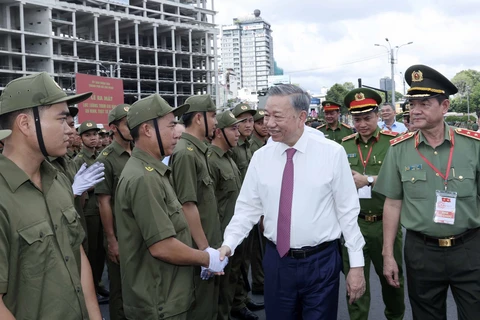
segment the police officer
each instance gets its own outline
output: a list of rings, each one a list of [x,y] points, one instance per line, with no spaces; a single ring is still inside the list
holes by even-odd
[[[340,111],[341,106],[337,103],[332,101],[323,101],[322,105],[325,117],[326,124],[320,125],[317,129],[324,133],[325,137],[338,143],[341,143],[343,138],[347,136],[352,134],[352,128],[346,124],[339,121]]]
[[[354,303],[347,306],[351,320],[368,320],[370,305],[370,295],[369,284],[370,266],[372,262],[379,277],[382,288],[382,296],[385,306],[385,317],[390,320],[403,319],[405,308],[404,299],[402,264],[402,233],[400,227],[397,231],[394,246],[394,256],[400,271],[399,276],[400,288],[391,287],[383,276],[383,260],[382,256],[383,234],[382,228],[383,208],[385,197],[378,193],[371,191],[390,145],[390,141],[398,134],[393,132],[380,130],[377,124],[378,120],[378,107],[381,103],[381,98],[376,91],[364,88],[351,90],[345,97],[344,101],[352,116],[354,127],[357,133],[342,138],[342,145],[345,149],[359,196],[361,209],[358,220],[359,226],[366,243],[363,249],[365,262],[364,273],[367,285],[365,294]],[[343,246],[343,258],[344,274],[348,274],[350,268],[347,248]]]
[[[221,230],[214,188],[207,161],[208,148],[204,141],[207,137],[212,139],[216,123],[216,107],[210,95],[198,95],[187,98],[186,103],[190,105],[188,110],[183,116],[183,121],[186,129],[178,142],[170,159],[170,166],[172,170],[173,185],[189,226],[192,235],[194,248],[204,250],[210,247],[215,248],[217,244],[221,242]],[[218,305],[219,283],[218,277],[202,280],[200,268],[195,268],[195,303],[189,313],[188,319],[213,320],[217,318]],[[162,157],[168,155],[162,152]]]
[[[110,292],[101,289],[97,291],[103,295],[109,295],[110,300],[109,302],[110,320],[117,320],[126,319],[124,314],[123,307],[122,292],[118,244],[115,223],[114,206],[115,208],[115,192],[120,175],[131,154],[132,146],[132,138],[127,123],[127,115],[130,105],[126,104],[120,104],[110,111],[108,115],[108,124],[114,134],[114,141],[103,150],[98,156],[97,161],[105,164],[105,180],[98,184],[95,189],[96,197],[98,201],[100,215],[104,233],[104,245],[107,255],[106,259],[110,283]]]
[[[405,78],[410,87],[406,96],[410,103],[410,116],[418,131],[405,134],[391,141],[391,147],[380,171],[374,190],[386,196],[384,208],[384,274],[391,286],[399,287],[399,269],[394,256],[394,247],[399,221],[407,230],[404,250],[409,297],[414,319],[446,319],[446,304],[447,292],[450,287],[457,306],[458,319],[477,319],[480,312],[479,294],[480,290],[480,209],[478,199],[480,195],[479,183],[480,171],[480,135],[474,131],[452,128],[443,121],[450,106],[449,96],[457,92],[457,88],[445,77],[437,71],[425,65],[414,65],[405,70]]]
[[[226,111],[217,115],[217,125],[208,158],[212,178],[215,189],[215,193],[220,219],[222,236],[226,227],[232,218],[237,197],[241,187],[241,175],[236,164],[232,159],[229,150],[237,145],[240,134],[238,130],[238,125],[242,120],[237,120],[231,111]],[[225,276],[220,278],[219,309],[217,319],[229,319],[237,284],[239,280],[240,272],[240,266],[242,262],[240,257],[232,260],[225,270]]]
[[[97,200],[95,195],[94,188],[88,190],[87,198],[83,208],[87,227],[88,251],[87,255],[91,265],[95,286],[98,294],[103,291],[100,284],[105,262],[105,250],[103,244],[103,233]],[[73,160],[79,168],[85,162],[88,167],[95,163],[97,154],[96,149],[99,139],[98,132],[101,130],[94,121],[87,120],[83,122],[78,129],[83,145],[81,150]],[[108,299],[101,295],[97,297],[101,303],[105,303]]]
[[[72,132],[65,121],[69,113],[67,105],[73,105],[87,99],[91,93],[68,96],[45,72],[15,79],[7,84],[0,99],[0,128],[12,130],[11,136],[6,139],[4,152],[0,159],[0,319],[102,319],[95,295],[91,272],[88,260],[81,245],[84,234],[78,215],[73,206],[73,195],[79,195],[87,188],[95,184],[96,179],[87,181],[84,167],[77,175],[83,183],[77,182],[73,187],[69,180],[55,169],[44,159],[49,156],[60,157],[66,154],[68,135]]]
[[[242,182],[244,178],[249,164],[252,156],[252,153],[250,149],[250,142],[249,140],[254,128],[254,117],[256,113],[256,110],[253,110],[249,105],[245,103],[241,103],[234,108],[232,112],[238,120],[246,120],[239,123],[240,138],[237,146],[232,149],[232,156],[242,174]]]
[[[192,239],[185,215],[169,180],[170,168],[162,163],[162,157],[171,154],[177,140],[174,129],[176,123],[174,116],[179,116],[188,108],[187,104],[173,110],[157,93],[134,103],[128,113],[127,119],[135,145],[131,157],[127,162],[121,175],[116,193],[115,209],[119,244],[125,314],[128,319],[139,319],[146,320],[167,319],[186,320],[194,297],[194,286],[192,265],[207,267],[219,273],[225,266],[226,262],[220,263],[219,252],[209,247],[206,252],[192,249]],[[211,308],[218,300],[207,301],[205,307]]]
[[[259,149],[265,145],[267,141],[269,136],[268,134],[268,130],[264,121],[265,112],[262,108],[262,110],[258,110],[254,116],[254,121],[253,134],[251,135],[250,144],[251,144],[250,148],[252,155]]]

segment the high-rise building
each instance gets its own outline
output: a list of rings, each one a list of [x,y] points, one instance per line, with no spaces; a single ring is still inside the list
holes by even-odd
[[[130,103],[153,93],[159,93],[174,106],[182,104],[187,97],[194,94],[216,92],[212,79],[217,77],[216,55],[218,31],[215,27],[213,4],[214,0],[195,0],[0,0],[0,92],[7,83],[15,78],[41,71],[48,71],[65,91],[75,91],[75,72],[122,78],[124,85],[125,102]]]
[[[380,89],[383,90],[388,91],[390,95],[390,93],[392,90],[392,79],[389,77],[385,77],[380,79]]]
[[[222,26],[221,50],[222,68],[227,69],[233,69],[239,78],[240,86],[255,91],[263,89],[268,87],[268,76],[274,74],[273,43],[271,25],[260,16],[260,10],[256,9],[253,15],[246,17],[233,19],[233,25]]]

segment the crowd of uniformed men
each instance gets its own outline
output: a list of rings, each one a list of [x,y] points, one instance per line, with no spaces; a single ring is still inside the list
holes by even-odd
[[[101,319],[98,303],[109,302],[110,319],[228,319],[232,316],[241,319],[259,319],[253,312],[264,306],[249,299],[248,292],[264,294],[262,259],[265,242],[261,220],[231,257],[221,261],[217,250],[222,244],[224,232],[235,211],[235,204],[253,154],[265,145],[269,136],[264,106],[253,109],[249,104],[241,103],[231,110],[220,112],[209,95],[191,96],[181,107],[173,108],[157,93],[130,105],[122,104],[111,110],[108,116],[108,132],[92,121],[85,121],[75,129],[76,104],[88,98],[90,93],[67,96],[45,72],[13,80],[7,85],[0,99],[0,121],[3,152],[0,161],[0,319]],[[410,300],[415,319],[445,319],[445,294],[450,285],[458,305],[459,319],[474,319],[480,308],[480,256],[478,251],[480,150],[479,135],[472,131],[452,128],[443,123],[443,115],[448,109],[448,95],[456,93],[456,88],[440,74],[427,66],[416,65],[404,72],[410,87],[403,123],[395,121],[395,107],[382,102],[376,91],[362,88],[351,90],[343,100],[353,119],[353,128],[339,121],[341,104],[337,101],[324,101],[322,105],[326,123],[321,125],[312,118],[306,119],[327,138],[342,144],[346,152],[360,201],[358,223],[366,243],[364,247],[366,292],[360,299],[348,306],[351,319],[368,319],[370,296],[368,285],[369,268],[372,263],[380,279],[386,319],[403,319],[405,310],[402,263],[402,232],[398,221],[407,229],[405,256]],[[343,246],[343,271],[347,276],[349,269],[348,253]],[[109,289],[102,286],[102,276],[105,263],[109,274]],[[251,288],[246,276],[251,267]]]

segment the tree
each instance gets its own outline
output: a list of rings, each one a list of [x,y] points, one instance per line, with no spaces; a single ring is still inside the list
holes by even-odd
[[[470,111],[471,112],[477,111],[480,106],[480,72],[476,70],[469,69],[467,70],[463,70],[456,74],[451,80],[454,85],[458,88],[458,92],[451,101],[451,110],[458,112],[467,112],[468,106],[468,101],[469,99]]]
[[[344,101],[344,98],[349,91],[344,85],[337,83],[335,83],[327,92],[325,99],[329,101],[332,101],[342,105],[341,109],[341,113],[343,113],[347,112],[347,108],[343,105]],[[344,84],[348,84],[348,81],[347,83]]]
[[[353,83],[351,82],[345,82],[343,85],[344,88],[349,91],[353,90],[355,87]]]

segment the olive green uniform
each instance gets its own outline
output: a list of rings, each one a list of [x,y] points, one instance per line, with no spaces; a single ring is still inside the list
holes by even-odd
[[[250,142],[250,150],[253,156],[254,153],[259,149],[265,145],[266,141],[259,139],[254,133],[251,137]]]
[[[10,160],[0,155],[0,293],[4,294],[3,301],[6,306],[13,314],[16,319],[89,319],[81,284],[81,251],[80,247],[85,235],[74,207],[71,183],[45,160],[40,167],[42,190],[39,190],[23,171]]]
[[[476,228],[480,228],[480,146],[478,133],[463,129],[455,129],[450,136],[450,126],[445,124],[444,142],[435,148],[431,147],[421,132],[407,133],[392,145],[381,169],[374,190],[391,199],[402,200],[401,215],[401,223],[407,230],[405,245],[405,258],[410,301],[415,318],[424,319],[445,319],[445,304],[448,287],[451,286],[459,314],[459,319],[476,319],[480,313],[480,304],[478,299],[480,290],[480,238]],[[444,180],[432,170],[420,156],[416,149],[445,175],[452,142],[454,149],[448,180],[447,190],[457,192],[455,221],[453,225],[435,223],[433,219],[437,200],[436,190],[445,191]],[[454,241],[440,241],[436,239],[459,235],[465,232],[469,233]]]
[[[193,301],[194,286],[192,266],[180,266],[167,263],[153,257],[148,248],[160,241],[173,237],[192,247],[192,238],[181,206],[169,181],[170,168],[144,151],[134,147],[131,157],[128,161],[121,175],[116,193],[115,209],[119,243],[125,314],[128,319],[154,320],[159,319],[187,319],[187,313]],[[209,300],[208,307],[212,307],[213,303]]]
[[[222,235],[214,187],[210,174],[207,159],[207,155],[208,147],[204,142],[187,133],[183,133],[175,148],[170,160],[170,165],[172,169],[173,185],[179,201],[182,205],[187,202],[194,202],[197,206],[200,217],[202,227],[204,231],[210,247],[214,248],[218,248],[221,244]],[[201,280],[200,275],[200,267],[196,267],[194,279],[195,281],[195,303],[189,314],[188,319],[195,319],[208,320],[217,318],[218,305],[217,305],[219,290],[219,281],[218,277],[214,277],[208,280]],[[193,243],[194,248],[198,247]]]
[[[343,123],[339,122],[338,123],[337,128],[334,130],[327,125],[329,124],[324,124],[318,127],[317,129],[323,133],[324,133],[325,137],[326,138],[334,141],[341,144],[343,138],[352,134],[352,130],[351,127]]]
[[[211,145],[208,159],[216,197],[221,226],[221,234],[223,235],[228,224],[233,216],[237,198],[241,188],[241,174],[228,152],[224,152],[219,146]],[[218,315],[217,319],[229,319],[231,307],[233,302],[237,284],[239,280],[240,272],[239,268],[241,264],[242,257],[238,258],[234,255],[232,259],[224,270],[225,274],[220,278],[220,290]]]
[[[105,262],[105,251],[103,245],[103,231],[100,218],[97,200],[95,194],[94,189],[87,191],[87,198],[83,210],[87,228],[88,250],[87,256],[91,265],[94,283],[97,287],[101,280]],[[73,160],[79,169],[85,162],[89,166],[96,162],[96,154],[89,151],[85,148],[83,148]]]
[[[113,216],[113,223],[115,235],[117,236],[116,228],[115,203],[115,191],[123,169],[130,157],[130,154],[119,144],[114,140],[111,144],[104,149],[97,158],[97,161],[103,163],[105,167],[105,179],[95,186],[95,195],[101,194],[110,195],[111,197],[110,203],[111,205]],[[110,317],[112,320],[125,319],[125,316],[123,308],[122,291],[121,275],[120,266],[107,258],[107,265],[110,283],[110,294],[109,305]],[[106,237],[104,243],[105,250],[107,250]]]
[[[236,164],[241,173],[242,183],[244,179],[252,156],[252,152],[250,148],[250,141],[242,138],[239,138],[237,146],[231,149],[232,154],[232,158]]]
[[[364,274],[366,282],[366,291],[362,297],[354,303],[347,306],[351,320],[361,319],[368,320],[370,305],[370,287],[369,280],[371,261],[379,278],[382,288],[382,296],[385,306],[385,318],[390,319],[403,319],[405,310],[404,297],[402,261],[402,233],[399,227],[394,247],[394,255],[399,268],[399,274],[400,288],[396,289],[388,284],[383,274],[383,258],[382,254],[383,242],[383,208],[385,196],[373,191],[371,199],[360,199],[360,215],[358,219],[359,226],[366,243],[363,249],[365,261]],[[378,127],[366,144],[358,133],[348,136],[343,139],[342,145],[346,151],[351,169],[369,176],[377,176],[390,146],[390,142],[397,134],[390,132],[383,132]],[[350,269],[347,249],[343,245],[343,258],[344,274],[347,275]],[[367,161],[365,171],[361,159]],[[367,157],[371,149],[371,155]],[[359,149],[362,155],[360,158]]]

